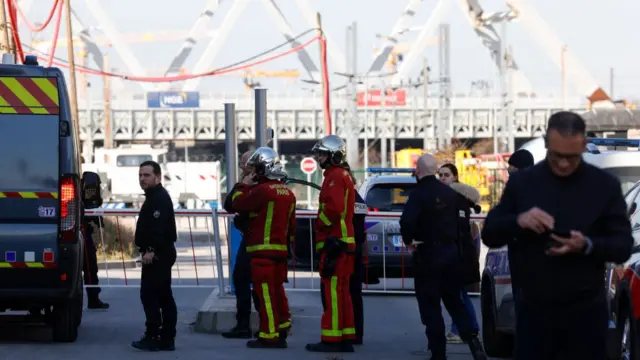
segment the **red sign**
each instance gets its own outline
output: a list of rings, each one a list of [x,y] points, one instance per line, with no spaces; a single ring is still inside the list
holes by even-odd
[[[300,164],[301,170],[306,174],[310,174],[314,173],[317,169],[317,163],[314,158],[309,157],[303,158]]]
[[[363,92],[357,92],[357,104],[359,107],[368,106],[381,106],[383,101],[382,90],[379,89],[375,90],[369,90],[367,93]],[[384,98],[384,106],[406,106],[406,100],[407,94],[405,89],[395,89],[397,90],[387,89]],[[365,97],[367,100],[365,103]]]

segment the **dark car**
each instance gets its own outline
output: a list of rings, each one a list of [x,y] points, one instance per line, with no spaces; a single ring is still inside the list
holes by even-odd
[[[34,57],[28,57],[25,65],[0,64],[0,169],[0,266],[0,311],[29,311],[32,315],[52,325],[53,341],[72,342],[76,340],[83,310],[83,296],[82,267],[83,242],[81,236],[80,166],[77,134],[70,109],[69,97],[63,74],[58,68],[45,68],[38,66]]]

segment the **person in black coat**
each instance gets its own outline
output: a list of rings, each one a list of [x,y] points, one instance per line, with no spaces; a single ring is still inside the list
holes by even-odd
[[[478,252],[472,234],[470,221],[471,211],[479,213],[481,208],[477,205],[480,199],[480,194],[478,190],[471,186],[458,182],[458,169],[454,164],[448,163],[441,166],[438,172],[440,181],[448,185],[459,194],[459,221],[458,228],[460,233],[460,237],[458,246],[462,256],[461,261],[463,285],[467,286],[480,282],[480,268]],[[477,320],[477,316],[472,300],[464,289],[461,294],[463,300],[467,311],[471,317],[473,328],[479,332],[479,325]],[[454,321],[451,327],[451,331],[447,335],[447,342],[453,344],[459,344],[463,342],[459,335],[458,329]]]
[[[237,322],[235,327],[221,334],[224,338],[237,338],[248,339],[254,337],[250,327],[251,305],[253,299],[254,307],[258,313],[258,298],[255,292],[251,288],[251,262],[250,257],[246,249],[246,244],[245,237],[248,231],[249,214],[245,213],[237,213],[234,218],[233,223],[238,230],[242,234],[243,238],[237,252],[232,277],[234,287],[236,296],[236,318]],[[242,156],[240,166],[241,172],[238,181],[228,193],[223,206],[226,211],[232,213],[236,212],[232,206],[232,195],[244,177],[252,174],[252,169],[246,166],[246,162],[253,153],[252,151],[247,151]]]
[[[547,153],[545,160],[527,169],[518,171],[510,176],[498,205],[489,212],[482,231],[482,240],[490,249],[508,245],[511,274],[514,283],[519,284],[516,296],[516,317],[515,360],[555,359],[562,355],[564,359],[601,360],[607,357],[607,331],[609,322],[607,296],[603,281],[607,263],[624,263],[630,257],[634,241],[619,180],[607,172],[585,162],[582,157],[586,144],[584,121],[579,114],[562,111],[550,116],[545,138]]]

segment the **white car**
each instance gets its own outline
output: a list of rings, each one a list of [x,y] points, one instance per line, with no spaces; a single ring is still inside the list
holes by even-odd
[[[487,355],[491,357],[508,357],[512,355],[515,329],[515,312],[507,250],[507,246],[496,249],[489,249],[485,261],[485,265],[481,280],[482,337]],[[598,147],[607,146],[614,147],[631,146],[627,139],[605,139],[591,138],[588,151],[583,154],[583,159],[587,162],[606,170],[620,179],[622,187],[622,192],[626,194],[640,178],[640,151],[601,151]]]

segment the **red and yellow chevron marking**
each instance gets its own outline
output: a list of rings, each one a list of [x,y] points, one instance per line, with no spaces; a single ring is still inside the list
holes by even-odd
[[[52,77],[0,77],[0,114],[25,114],[48,115],[54,115],[59,114],[59,99],[57,83],[57,79]]]
[[[0,199],[5,198],[13,198],[32,199],[36,199],[40,198],[47,199],[58,199],[58,192],[0,192]],[[0,113],[2,113],[1,111],[0,109]]]
[[[56,263],[34,262],[0,262],[0,269],[3,268],[57,268],[57,264]]]

